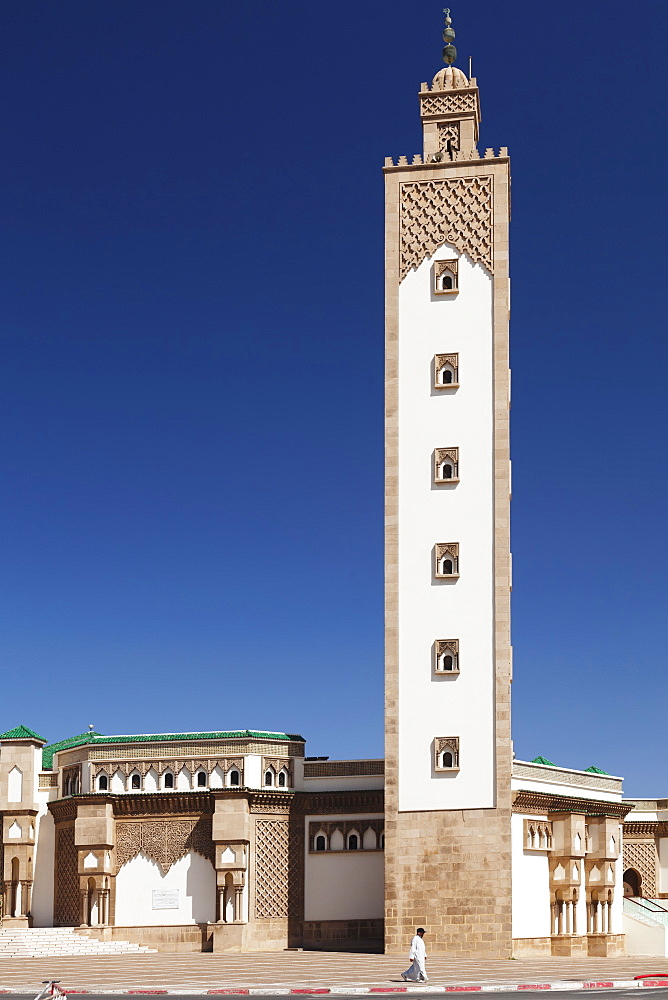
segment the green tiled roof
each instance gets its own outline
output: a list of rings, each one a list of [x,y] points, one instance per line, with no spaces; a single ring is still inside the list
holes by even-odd
[[[553,762],[546,758],[542,756],[538,756],[530,762],[554,767],[557,766]]]
[[[0,739],[34,739],[44,743],[47,741],[34,731],[23,725],[19,725],[19,726],[0,735]]]
[[[608,775],[609,773],[593,765],[586,769],[586,772],[604,775]]]
[[[305,742],[301,735],[246,730],[242,731],[210,732],[171,734],[147,734],[112,736],[104,736],[91,732],[83,734],[52,744],[43,749],[43,770],[51,770],[53,763],[53,754],[57,751],[87,744],[120,744],[154,742],[197,741],[247,738]]]

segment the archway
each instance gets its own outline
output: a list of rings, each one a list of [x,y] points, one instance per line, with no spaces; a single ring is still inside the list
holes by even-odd
[[[642,894],[641,890],[642,886],[642,878],[640,874],[637,870],[630,868],[625,871],[623,877],[624,897],[640,897]]]

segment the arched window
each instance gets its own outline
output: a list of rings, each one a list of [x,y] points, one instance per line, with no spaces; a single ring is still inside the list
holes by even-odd
[[[450,463],[447,462],[442,464],[441,469],[441,479],[453,479],[453,469]]]
[[[357,835],[353,833],[348,836],[348,850],[357,850],[359,847],[359,839]]]
[[[108,791],[108,778],[106,774],[100,774],[98,780],[98,789],[101,791]]]
[[[174,774],[168,770],[164,775],[164,787],[167,789],[174,789]]]
[[[137,790],[141,788],[141,779],[140,775],[135,773],[131,778],[131,787],[133,790]]]
[[[315,851],[326,851],[326,839],[324,835],[318,835],[315,840]]]
[[[272,770],[268,769],[265,773],[264,778],[264,785],[268,787],[273,786],[274,780],[274,776]]]
[[[453,756],[451,752],[445,751],[442,758],[442,766],[445,768],[453,768]]]
[[[65,779],[63,792],[64,796],[71,796],[71,781],[69,777]]]
[[[200,770],[197,774],[197,787],[206,787],[207,781],[207,776],[205,771]]]
[[[446,654],[443,658],[443,669],[448,671],[452,670],[454,665],[453,656],[450,654]]]
[[[240,782],[240,772],[236,769],[232,769],[229,774],[229,784],[232,786],[239,786]]]
[[[453,280],[451,275],[444,274],[442,278],[442,288],[445,290],[451,290],[453,287]]]
[[[453,373],[451,369],[447,368],[443,368],[441,374],[441,381],[443,385],[452,384],[453,380]]]
[[[442,562],[442,571],[443,575],[453,575],[453,563],[451,559],[445,558]]]
[[[278,776],[278,785],[281,787],[287,787],[287,776],[286,771],[282,769]]]

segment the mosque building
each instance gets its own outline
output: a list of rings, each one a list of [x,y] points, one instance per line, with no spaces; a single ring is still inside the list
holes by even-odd
[[[309,758],[302,736],[254,730],[105,736],[93,731],[51,743],[23,724],[0,735],[0,812],[2,816],[2,929],[73,928],[86,937],[177,951],[247,952],[295,947],[404,952],[418,924],[429,928],[430,953],[463,956],[668,954],[668,800],[624,801],[621,779],[594,767],[566,770],[541,757],[527,763],[513,759],[510,724],[511,644],[509,278],[509,151],[479,147],[480,103],[477,82],[455,67],[454,30],[446,15],[444,67],[418,91],[424,151],[385,161],[386,207],[386,751],[384,760]]]

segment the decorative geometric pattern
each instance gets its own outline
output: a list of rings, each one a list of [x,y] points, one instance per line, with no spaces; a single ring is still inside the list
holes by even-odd
[[[446,242],[470,257],[472,261],[481,263],[493,272],[492,249],[493,241],[492,190],[493,180],[491,175],[428,181],[408,182],[401,184],[401,247],[400,280]]]
[[[80,920],[79,880],[78,873],[78,854],[75,844],[75,835],[74,826],[63,827],[56,827],[55,864],[56,875],[55,882],[54,925],[78,925]]]
[[[454,149],[458,151],[460,142],[459,122],[438,123],[438,147],[441,152],[447,153]]]
[[[167,820],[152,820],[137,822],[123,822],[117,824],[116,855],[116,873],[122,866],[142,852],[157,863],[165,875],[173,864],[192,850],[206,858],[214,865],[214,847],[211,837],[211,819],[208,815],[197,819]]]
[[[573,774],[566,771],[559,771],[559,782],[563,784],[570,784],[612,791],[621,791],[621,779],[616,779],[611,777],[592,774],[585,776],[581,774]],[[541,768],[534,765],[526,765],[513,762],[513,776],[518,777],[534,778],[538,780],[554,780],[554,768],[548,767]]]
[[[434,741],[434,766],[436,770],[449,770],[459,767],[459,738],[455,737],[437,737]],[[440,762],[443,751],[450,751],[452,755],[452,765],[447,767]]]
[[[304,763],[304,778],[346,776],[384,775],[384,760],[372,760],[356,761],[347,761],[309,762]]]
[[[280,821],[257,821],[256,828],[256,917],[262,919],[278,917],[299,916],[297,894],[291,884],[291,879],[296,879],[299,866],[299,853],[297,840],[291,841],[289,822]]]
[[[323,853],[315,851],[314,838],[320,833],[324,833],[329,841],[334,831],[340,831],[343,837],[344,845],[343,850],[348,850],[348,834],[352,832],[358,833],[360,840],[360,849],[362,849],[362,840],[366,830],[371,829],[375,832],[378,844],[380,845],[380,838],[385,828],[385,819],[360,819],[358,820],[349,820],[322,822],[314,821],[309,822],[309,851],[313,853]],[[380,846],[376,849],[383,850]]]
[[[420,94],[421,107],[420,112],[422,117],[440,115],[459,114],[475,112],[476,108],[475,95],[471,92],[458,92],[456,90],[449,93],[432,94],[426,95]]]
[[[654,839],[637,842],[624,841],[623,850],[623,859],[624,871],[630,868],[637,871],[642,878],[641,891],[642,895],[649,898],[656,896],[656,849]]]

